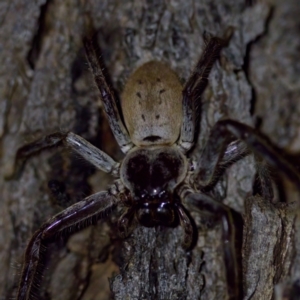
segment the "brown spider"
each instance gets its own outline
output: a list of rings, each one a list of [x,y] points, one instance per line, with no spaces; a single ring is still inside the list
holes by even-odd
[[[207,192],[218,180],[221,170],[252,152],[265,159],[267,163],[279,169],[300,188],[300,177],[295,168],[279,155],[263,136],[250,127],[233,120],[221,120],[213,127],[206,145],[199,160],[188,154],[194,143],[198,100],[207,85],[209,73],[222,48],[228,41],[213,36],[207,43],[193,73],[183,88],[175,73],[166,64],[156,61],[148,62],[137,69],[129,78],[122,94],[121,107],[124,123],[113,93],[103,73],[103,65],[97,54],[95,42],[84,39],[86,54],[108,118],[111,129],[125,157],[120,163],[72,132],[56,132],[23,147],[17,152],[17,163],[24,163],[27,158],[42,150],[62,144],[68,146],[100,170],[111,174],[117,178],[114,184],[106,191],[98,192],[73,205],[50,219],[33,235],[26,249],[24,265],[18,291],[17,300],[31,299],[38,272],[41,266],[41,256],[47,241],[59,233],[69,228],[75,231],[79,224],[87,226],[87,220],[104,217],[117,207],[123,207],[123,213],[118,222],[118,230],[122,237],[127,237],[138,224],[148,227],[160,226],[174,226],[179,222],[184,230],[183,247],[187,249],[193,245],[194,230],[188,210],[205,211],[211,214],[221,222],[229,299],[242,299],[234,239],[234,227],[230,208],[209,196]],[[268,177],[260,176],[263,197],[272,198],[271,185]]]

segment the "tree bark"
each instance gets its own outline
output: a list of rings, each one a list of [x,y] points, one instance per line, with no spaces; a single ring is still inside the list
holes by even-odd
[[[199,138],[194,152],[199,155],[211,129],[219,119],[226,118],[237,120],[257,128],[281,148],[283,153],[296,164],[300,147],[300,107],[297,101],[300,95],[299,22],[300,5],[298,0],[281,1],[277,0],[263,1],[249,5],[243,0],[184,0],[104,1],[56,0],[40,1],[2,0],[0,12],[1,25],[0,38],[1,43],[0,120],[1,154],[0,183],[2,194],[0,205],[0,299],[14,299],[26,245],[33,232],[51,216],[96,191],[105,190],[112,181],[107,175],[98,172],[67,149],[46,151],[28,161],[19,179],[8,179],[12,173],[16,151],[21,146],[46,134],[60,130],[70,130],[82,136],[118,160],[123,158],[113,138],[103,113],[101,104],[84,56],[82,38],[86,34],[85,19],[90,18],[96,30],[104,61],[116,91],[120,94],[129,74],[144,62],[157,59],[168,63],[178,74],[184,83],[204,48],[204,32],[221,38],[229,27],[234,29],[232,38],[211,72],[208,86],[202,98]],[[48,248],[38,299],[154,299],[227,299],[226,282],[220,226],[205,227],[200,216],[191,211],[199,230],[197,244],[191,253],[181,248],[182,228],[139,228],[126,240],[119,239],[116,233],[116,216],[68,237],[62,236]],[[273,203],[252,194],[255,169],[253,158],[249,156],[227,169],[218,188],[220,200],[242,215],[244,220],[242,256],[244,299],[282,299],[284,294],[289,299],[296,299],[299,282],[300,240],[291,202],[299,200],[298,192],[285,178],[275,178],[280,188]],[[62,201],[52,198],[46,185],[54,179],[62,183],[68,197]]]

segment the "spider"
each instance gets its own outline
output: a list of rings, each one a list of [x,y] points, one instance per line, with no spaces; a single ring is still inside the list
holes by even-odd
[[[121,98],[121,110],[104,74],[104,66],[98,55],[96,42],[92,39],[83,39],[86,55],[102,100],[109,123],[116,140],[125,156],[121,162],[116,162],[108,155],[79,136],[71,132],[57,132],[46,136],[19,149],[16,158],[16,163],[23,165],[27,158],[45,149],[60,145],[68,146],[97,168],[116,177],[115,183],[106,190],[96,193],[80,201],[51,218],[32,236],[25,253],[25,260],[19,285],[17,300],[30,299],[33,295],[33,290],[41,265],[41,257],[47,242],[61,232],[71,229],[76,230],[78,223],[87,226],[89,220],[106,216],[118,207],[124,211],[118,221],[118,230],[121,237],[127,238],[138,224],[148,227],[163,226],[169,227],[180,223],[184,232],[182,244],[185,249],[193,247],[194,227],[189,211],[210,212],[221,224],[229,299],[241,299],[240,276],[236,255],[233,216],[230,208],[210,196],[209,191],[216,183],[223,170],[236,161],[253,152],[258,159],[264,158],[267,163],[281,171],[300,188],[300,177],[295,168],[290,164],[266,141],[265,137],[250,127],[234,120],[220,120],[213,127],[199,160],[190,152],[195,142],[196,123],[198,102],[208,82],[208,76],[223,47],[227,45],[228,38],[211,37],[207,42],[203,52],[193,72],[183,88],[174,71],[160,61],[151,61],[140,66],[128,79]],[[262,173],[260,177],[262,194],[267,199],[272,198],[272,188],[269,177]]]

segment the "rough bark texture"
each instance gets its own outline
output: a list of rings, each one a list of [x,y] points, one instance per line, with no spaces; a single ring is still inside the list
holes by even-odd
[[[52,215],[95,191],[106,189],[111,179],[97,171],[66,149],[49,151],[29,160],[19,179],[7,179],[12,172],[15,153],[21,145],[45,134],[59,130],[71,130],[87,139],[117,159],[123,158],[114,141],[102,112],[101,104],[87,67],[81,40],[85,33],[84,20],[88,14],[97,30],[105,63],[115,88],[120,93],[129,73],[143,63],[154,59],[166,61],[185,81],[204,47],[203,32],[222,37],[228,27],[234,27],[234,32],[230,42],[211,72],[210,83],[204,95],[200,122],[201,131],[195,151],[199,154],[212,125],[221,118],[232,118],[257,127],[273,141],[296,158],[300,148],[300,106],[298,102],[300,91],[300,54],[299,24],[300,5],[298,0],[260,2],[247,6],[244,0],[177,0],[167,1],[151,0],[108,1],[52,0],[45,1],[3,0],[0,6],[0,54],[1,68],[0,95],[1,178],[0,227],[0,299],[14,299],[25,248],[32,233]],[[91,227],[68,238],[63,237],[49,247],[38,299],[124,299],[226,299],[226,286],[220,227],[203,228],[200,217],[192,213],[199,228],[198,242],[194,250],[188,253],[181,248],[182,228],[136,229],[129,239],[122,241],[116,236],[114,220]],[[243,264],[245,299],[281,299],[281,295],[289,295],[287,299],[299,299],[300,241],[297,237],[298,223],[294,219],[290,205],[278,202],[284,198],[288,202],[300,199],[290,183],[284,181],[277,200],[272,204],[259,197],[251,197],[255,168],[252,157],[248,157],[237,163],[226,172],[219,189],[222,200],[244,216]],[[70,198],[68,203],[57,203],[50,195],[46,184],[53,179],[64,182]]]

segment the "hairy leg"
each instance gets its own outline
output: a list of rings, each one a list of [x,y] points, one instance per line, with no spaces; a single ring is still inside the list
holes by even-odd
[[[191,220],[187,214],[186,213],[184,207],[180,206],[182,205],[177,205],[177,209],[179,217],[180,223],[184,230],[184,237],[182,245],[184,249],[189,250],[193,245],[195,234],[193,225]]]
[[[251,152],[243,141],[237,140],[234,141],[229,143],[224,152],[224,153],[219,162],[219,164],[221,168],[225,168],[231,165],[246,156],[250,154]]]
[[[196,179],[195,182],[199,182],[199,187],[204,187],[210,185],[215,180],[220,164],[223,160],[225,150],[232,141],[237,139],[244,142],[248,149],[252,151],[257,156],[271,166],[275,168],[295,184],[300,191],[300,175],[296,168],[285,159],[276,149],[272,144],[268,142],[266,137],[259,133],[254,129],[246,125],[236,121],[230,120],[223,120],[217,122],[213,128],[199,161],[195,169],[195,175]]]
[[[108,118],[109,123],[115,137],[123,153],[127,153],[131,149],[133,145],[126,129],[121,119],[119,111],[116,102],[115,96],[111,88],[108,83],[104,73],[104,66],[101,60],[99,48],[95,40],[84,39],[84,44],[86,55],[90,65],[94,78],[96,84],[100,92],[105,111]]]
[[[67,133],[63,132],[58,132],[46,136],[34,142],[28,144],[22,147],[17,151],[15,163],[15,172],[19,173],[27,159],[32,156],[46,149],[51,148],[57,146],[64,145],[69,147],[97,168],[107,173],[111,173],[113,175],[117,175],[118,171],[119,163],[115,162],[111,157],[79,136],[71,132]]]
[[[218,220],[222,226],[222,235],[224,250],[224,259],[226,270],[226,275],[229,299],[232,300],[238,300],[242,299],[242,281],[240,269],[238,264],[239,260],[236,251],[236,245],[235,243],[236,235],[233,217],[232,213],[230,208],[206,195],[201,193],[196,193],[192,190],[188,188],[183,188],[180,193],[180,197],[182,200],[183,205],[187,207],[192,210],[197,211],[201,214],[201,212],[207,212],[211,213],[213,218]]]
[[[260,157],[255,156],[256,160],[256,164],[257,176],[256,180],[259,185],[260,190],[258,194],[264,199],[269,200],[271,203],[274,199],[274,193],[273,188],[272,179],[269,173],[269,165]]]
[[[76,231],[91,224],[96,219],[104,218],[119,202],[118,198],[106,192],[101,192],[90,196],[75,204],[48,220],[39,230],[35,232],[28,245],[25,254],[25,259],[18,291],[17,300],[29,300],[33,295],[35,287],[38,285],[38,276],[40,276],[43,253],[46,251],[47,243],[57,235],[65,230],[69,233]]]
[[[182,123],[180,139],[178,144],[183,150],[188,151],[192,146],[194,142],[195,132],[196,117],[198,102],[199,97],[200,97],[207,85],[208,81],[208,77],[213,65],[218,58],[221,51],[223,47],[227,45],[227,40],[215,37],[211,37],[208,41],[202,54],[192,74],[189,78],[185,85],[183,92],[183,123]]]
[[[128,208],[122,215],[119,219],[118,224],[118,233],[121,238],[125,238],[129,236],[137,226],[137,224],[134,218],[135,209],[133,206],[132,208]]]

